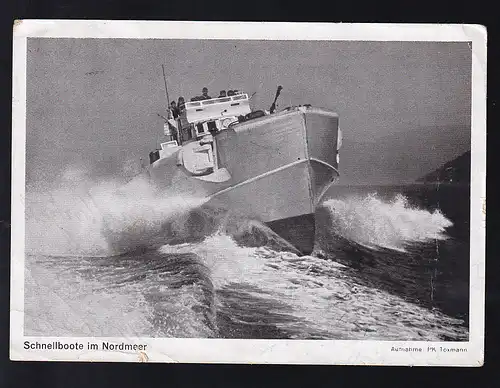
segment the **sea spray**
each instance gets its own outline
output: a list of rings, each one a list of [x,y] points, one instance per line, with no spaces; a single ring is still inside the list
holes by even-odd
[[[438,340],[441,335],[461,335],[460,322],[408,302],[382,290],[377,290],[353,280],[346,266],[312,256],[300,256],[291,252],[279,252],[267,247],[247,247],[239,245],[232,236],[219,232],[205,238],[203,242],[164,246],[158,251],[172,257],[188,253],[195,253],[210,273],[216,296],[218,331],[229,338],[306,338],[365,339],[368,334],[371,339],[387,339]],[[412,326],[395,326],[394,321],[400,313],[411,318]],[[430,322],[447,322],[442,327],[430,329]]]
[[[174,232],[197,223],[200,237],[214,226],[216,231],[194,241],[171,241],[160,249],[142,253],[132,252],[113,258],[52,257],[39,255],[27,257],[26,311],[32,318],[25,320],[25,331],[34,335],[56,335],[182,337],[260,338],[426,340],[467,339],[467,329],[461,321],[409,301],[405,292],[389,281],[391,287],[381,287],[365,270],[361,271],[313,256],[303,256],[273,248],[274,238],[265,227],[252,220],[232,228],[220,220],[228,218],[222,212],[206,213],[194,208],[173,217]],[[389,259],[399,263],[407,263],[409,254],[387,250],[364,250],[363,257],[377,263]],[[102,196],[96,195],[82,205],[90,214],[87,228],[92,229],[92,214],[96,214],[97,227],[103,213],[114,211],[101,208],[115,197],[102,201]],[[329,216],[328,223],[320,223],[316,231],[332,233],[332,213],[324,207]],[[107,225],[117,225],[117,236],[124,228],[119,217]],[[51,217],[62,211],[56,200]],[[115,190],[117,197],[129,197],[126,191]],[[71,310],[71,318],[62,315],[69,305]],[[132,218],[144,213],[139,205]],[[417,257],[414,264],[421,267],[422,257]],[[389,269],[383,273],[404,274]],[[132,191],[139,202],[138,189]],[[102,227],[95,229],[102,238]],[[345,255],[352,255],[352,250],[345,250]],[[76,191],[64,188],[63,193]],[[406,285],[409,278],[404,276],[403,280]],[[103,237],[106,248],[109,242]],[[393,202],[379,200],[389,205]],[[451,258],[456,262],[457,254]]]
[[[59,258],[46,263],[42,257],[27,256],[26,260],[25,281],[25,334],[35,336],[52,335],[64,337],[77,336],[137,336],[153,330],[150,323],[151,312],[142,294],[127,293],[112,287],[107,287],[101,276],[94,276],[90,278],[64,268],[61,264],[73,264],[74,260],[79,260],[79,266],[84,267],[87,263],[74,258]]]
[[[325,202],[319,212],[327,210],[330,221],[324,226],[332,234],[359,244],[375,248],[386,248],[403,251],[407,244],[447,239],[446,229],[454,224],[438,210],[432,212],[410,206],[408,199],[399,193],[393,199],[388,201],[380,198],[375,194],[370,194],[365,196],[356,196],[339,199],[330,199]]]
[[[71,169],[65,173],[57,186],[47,190],[30,187],[26,194],[26,219],[27,223],[26,238],[28,252],[37,253],[67,255],[109,255],[122,253],[142,245],[149,247],[157,243],[164,244],[166,236],[162,234],[165,224],[204,203],[205,199],[188,197],[172,190],[160,190],[151,186],[145,178],[137,177],[126,184],[115,180],[99,181],[92,180],[82,171]]]

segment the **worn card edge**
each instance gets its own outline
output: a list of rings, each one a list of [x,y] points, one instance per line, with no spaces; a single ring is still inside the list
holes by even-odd
[[[51,352],[41,353],[27,352],[22,349],[23,339],[36,340],[36,337],[23,337],[24,317],[24,223],[14,220],[24,220],[26,117],[26,58],[27,38],[36,37],[158,39],[228,39],[401,41],[456,41],[471,42],[472,48],[471,210],[470,330],[468,342],[375,341],[295,340],[166,339],[150,338],[72,338],[54,337],[60,341],[125,341],[152,344],[155,349],[147,353],[148,362],[271,363],[313,364],[426,365],[481,366],[484,360],[485,231],[486,134],[486,28],[480,25],[382,24],[277,23],[193,22],[54,20],[17,20],[14,24],[13,69],[12,204],[11,271],[11,307],[10,360],[119,361],[138,362],[145,359],[136,353],[102,353]],[[392,346],[440,346],[467,345],[469,350],[465,357],[455,354],[432,357],[428,354],[403,353],[391,354],[388,350]],[[40,337],[45,342],[51,341],[51,337]]]

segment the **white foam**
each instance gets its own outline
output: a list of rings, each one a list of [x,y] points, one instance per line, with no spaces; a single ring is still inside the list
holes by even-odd
[[[399,194],[391,201],[384,201],[374,194],[362,197],[352,197],[345,199],[330,199],[323,204],[331,213],[333,218],[331,227],[332,232],[357,243],[374,247],[381,247],[399,250],[404,250],[405,244],[415,242],[422,242],[446,239],[445,229],[453,225],[438,209],[433,212],[411,207],[406,197]]]
[[[116,181],[105,181],[95,182],[88,179],[82,172],[72,169],[67,171],[58,187],[47,191],[34,189],[28,191],[26,195],[26,239],[28,252],[55,255],[104,255],[122,253],[117,251],[139,244],[149,245],[152,237],[161,227],[164,222],[188,211],[202,204],[204,199],[188,197],[172,192],[155,190],[144,178],[139,177],[125,185]],[[121,243],[128,245],[120,248]]]
[[[324,338],[353,339],[418,339],[438,340],[441,333],[451,336],[464,333],[453,319],[407,302],[386,292],[357,284],[343,273],[340,265],[311,256],[301,256],[287,252],[277,252],[267,247],[242,247],[229,235],[218,231],[201,242],[162,246],[160,252],[172,255],[165,260],[176,260],[176,253],[196,253],[210,273],[210,278],[216,292],[234,284],[251,286],[248,291],[259,305],[261,298],[272,300],[267,308],[270,314],[289,314],[300,321],[291,320],[275,323],[301,339],[315,333]],[[200,291],[190,286],[172,288],[163,283],[162,274],[149,274],[147,278],[116,287],[116,268],[104,266],[95,269],[90,261],[80,265],[92,267],[99,279],[86,279],[62,268],[32,263],[27,276],[27,304],[31,319],[27,326],[56,332],[100,335],[107,328],[123,336],[144,333],[153,336],[212,336],[211,330],[204,327],[192,308]],[[113,182],[90,183],[87,178],[73,172],[68,175],[69,183],[49,192],[29,191],[27,199],[28,225],[27,241],[30,249],[52,255],[58,252],[95,255],[98,250],[108,253],[113,238],[141,242],[148,246],[154,233],[165,220],[199,205],[203,200],[189,199],[170,193],[154,191],[145,181],[138,179],[126,186]],[[403,196],[386,203],[373,195],[363,198],[352,198],[344,201],[330,200],[326,204],[334,213],[336,232],[358,242],[399,248],[407,241],[423,241],[434,238],[445,238],[443,229],[452,224],[440,213],[411,208]],[[411,324],[397,324],[402,313]],[[73,322],[81,322],[86,325],[72,331]],[[63,316],[66,307],[72,309],[71,317]],[[59,321],[64,327],[56,327]],[[166,313],[158,314],[159,308]]]
[[[153,330],[150,323],[151,312],[141,294],[129,294],[106,288],[101,279],[85,279],[73,272],[68,272],[55,267],[46,268],[37,263],[28,266],[26,271],[25,322],[27,335],[46,335],[50,333],[56,333],[60,336],[132,336]]]
[[[253,248],[239,246],[230,236],[217,232],[200,243],[177,246],[168,245],[161,248],[161,252],[170,254],[192,252],[197,254],[211,273],[211,278],[216,291],[225,288],[231,289],[233,284],[253,286],[246,291],[257,298],[267,298],[282,303],[287,307],[282,310],[278,304],[274,303],[267,307],[269,313],[290,314],[303,320],[298,322],[277,323],[277,326],[294,333],[299,338],[309,337],[313,332],[323,338],[352,339],[391,339],[438,340],[441,334],[456,336],[464,335],[465,329],[456,326],[461,322],[408,302],[401,298],[380,290],[360,285],[343,272],[341,265],[312,256],[300,256],[287,252],[277,252],[265,247]],[[401,314],[407,316],[412,325],[397,325]],[[261,308],[257,299],[255,308]],[[439,321],[443,325],[435,325]]]

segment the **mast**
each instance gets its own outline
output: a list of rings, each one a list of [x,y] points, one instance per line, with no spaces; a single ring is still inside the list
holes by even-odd
[[[170,132],[169,139],[170,140],[177,138],[179,142],[180,138],[180,132],[176,125],[175,127],[171,125],[170,120],[174,118],[173,113],[170,107],[170,102],[166,78],[164,64],[162,64],[162,70],[165,90],[167,102],[166,105],[167,116],[166,118],[158,114],[158,115],[164,119],[165,123],[166,124],[163,124],[168,126]],[[172,136],[172,130],[176,132],[176,134]]]
[[[162,63],[162,68],[164,83],[166,96],[167,102],[166,108],[168,113],[169,118],[170,116],[170,101],[168,93],[167,83],[165,73],[164,65]]]

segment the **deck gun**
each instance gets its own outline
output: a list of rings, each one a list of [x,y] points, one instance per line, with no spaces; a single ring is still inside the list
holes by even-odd
[[[281,85],[279,85],[277,90],[275,98],[270,108],[270,114],[273,114],[276,109],[276,102],[280,94],[282,89],[283,89]]]

